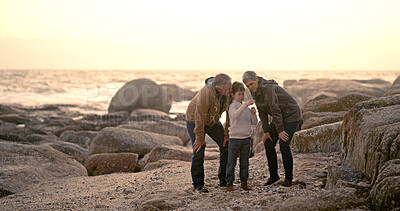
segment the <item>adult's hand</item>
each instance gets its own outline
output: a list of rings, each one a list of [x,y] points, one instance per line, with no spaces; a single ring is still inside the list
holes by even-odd
[[[267,140],[268,138],[271,142],[272,140],[272,139],[269,132],[267,133],[265,133],[263,139],[263,141],[264,145]]]
[[[229,136],[224,136],[224,140],[223,145],[225,147],[229,140]]]
[[[282,140],[286,142],[289,140],[289,134],[284,131],[283,131],[279,133],[278,137]]]
[[[193,145],[193,151],[195,151],[197,153],[200,151],[203,146],[206,147],[206,143],[205,140],[200,140],[196,139]]]

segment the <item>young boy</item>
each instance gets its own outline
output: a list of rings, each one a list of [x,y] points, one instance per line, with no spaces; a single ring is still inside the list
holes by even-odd
[[[254,107],[251,110],[247,107],[254,104],[254,100],[249,100],[243,103],[242,102],[244,98],[244,93],[245,89],[243,84],[239,82],[234,82],[232,86],[232,94],[234,99],[228,110],[231,125],[229,129],[229,133],[228,160],[226,177],[227,185],[227,191],[233,191],[234,189],[233,183],[234,179],[234,172],[238,153],[240,152],[240,173],[241,187],[245,190],[252,190],[247,184],[249,173],[248,169],[249,163],[250,150],[251,140],[251,125],[257,124],[256,111]]]

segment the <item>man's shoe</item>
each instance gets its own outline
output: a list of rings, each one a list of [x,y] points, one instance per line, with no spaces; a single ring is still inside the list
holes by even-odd
[[[252,190],[252,188],[251,188],[246,184],[241,184],[241,188],[245,190]]]
[[[227,185],[227,191],[234,191],[234,185]]]
[[[286,187],[291,187],[292,185],[292,181],[290,181],[286,179],[282,182],[281,186]]]
[[[228,185],[226,183],[222,184],[220,182],[219,186],[222,187],[226,187]]]
[[[201,193],[208,193],[209,192],[208,189],[207,189],[203,187],[199,187],[195,189],[196,192]]]
[[[271,178],[271,176],[265,184],[263,184],[263,186],[267,186],[271,185],[276,182],[279,181],[280,178],[279,177],[277,178]]]

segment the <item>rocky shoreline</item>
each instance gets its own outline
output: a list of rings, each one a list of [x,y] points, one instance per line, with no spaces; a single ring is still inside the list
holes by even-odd
[[[146,79],[134,80],[125,85],[131,92],[133,87],[153,87],[157,92],[132,91],[138,96],[123,101],[121,108],[114,100],[107,115],[83,115],[73,110],[74,105],[47,105],[35,108],[27,108],[15,105],[0,105],[0,210],[49,209],[83,209],[192,210],[305,210],[355,209],[359,210],[380,209],[390,210],[400,207],[400,98],[400,76],[393,84],[380,80],[359,81],[355,80],[315,80],[285,81],[284,88],[300,102],[303,114],[302,130],[297,132],[292,144],[294,156],[294,186],[288,189],[275,185],[268,187],[261,186],[268,179],[267,168],[261,137],[262,133],[260,124],[254,128],[249,184],[254,188],[253,192],[236,189],[232,194],[217,186],[218,148],[210,139],[206,149],[206,185],[211,191],[207,194],[196,194],[191,186],[190,168],[191,150],[183,114],[178,114],[173,118],[168,114],[170,102],[189,98],[195,94],[172,85],[160,86]],[[125,105],[127,101],[137,105],[136,99],[146,103],[134,108]],[[143,81],[147,86],[140,86]],[[128,92],[121,89],[122,94]]]

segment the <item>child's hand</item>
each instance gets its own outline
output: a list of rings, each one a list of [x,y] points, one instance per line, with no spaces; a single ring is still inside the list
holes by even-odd
[[[249,100],[244,103],[248,106],[249,106],[253,104],[254,104],[255,101],[253,100]]]
[[[256,114],[256,110],[255,107],[252,107],[251,110],[251,112],[253,115]]]

